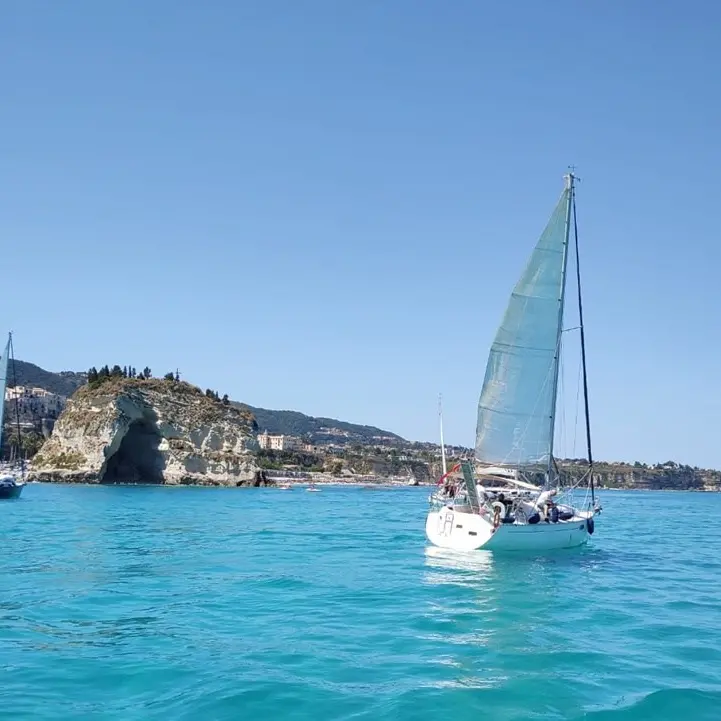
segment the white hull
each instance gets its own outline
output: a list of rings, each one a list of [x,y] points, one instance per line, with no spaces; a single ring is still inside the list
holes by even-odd
[[[589,537],[588,520],[594,514],[580,513],[573,520],[550,523],[543,522],[535,524],[501,524],[494,530],[492,523],[486,520],[481,515],[460,511],[447,506],[441,509],[429,512],[426,523],[426,535],[429,541],[438,547],[459,550],[531,551],[543,551],[572,548],[585,544]]]

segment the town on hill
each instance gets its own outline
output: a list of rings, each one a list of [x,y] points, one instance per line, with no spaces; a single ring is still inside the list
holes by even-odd
[[[257,466],[270,476],[285,477],[304,477],[310,474],[324,473],[340,479],[415,480],[422,483],[434,482],[441,474],[441,449],[437,443],[406,440],[397,434],[375,427],[327,418],[309,416],[297,411],[262,409],[232,400],[212,389],[205,389],[204,397],[236,409],[253,418],[252,431],[255,435],[254,450]],[[55,424],[73,393],[86,384],[92,387],[114,378],[143,380],[153,378],[152,370],[146,367],[139,371],[133,366],[94,367],[85,372],[51,372],[31,363],[16,360],[14,383],[9,379],[4,402],[17,404],[20,412],[20,443],[26,457],[31,460],[51,435]],[[593,471],[599,487],[628,489],[721,490],[721,472],[666,461],[651,465],[635,462],[596,462]],[[6,413],[2,457],[8,458],[11,446],[17,443],[17,430],[11,413]],[[585,461],[577,459],[559,460],[561,471],[573,477],[583,475]],[[445,446],[449,463],[471,457],[472,449],[459,446]],[[156,380],[179,382],[178,373],[170,371]]]

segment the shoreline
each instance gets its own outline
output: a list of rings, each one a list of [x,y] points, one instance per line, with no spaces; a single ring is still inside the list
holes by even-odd
[[[293,490],[306,488],[310,486],[329,487],[347,487],[364,489],[383,488],[422,488],[431,489],[438,485],[434,482],[420,482],[416,485],[409,485],[406,480],[390,478],[386,479],[377,477],[360,479],[355,478],[329,477],[317,479],[280,478],[269,478],[268,482],[257,485],[252,481],[245,483],[199,482],[185,483],[174,481],[158,483],[105,483],[87,480],[47,479],[41,480],[33,479],[25,481],[27,485],[40,484],[44,485],[112,487],[134,487],[191,488],[242,489],[257,488],[281,490],[288,490],[284,485]],[[721,488],[692,488],[688,489],[666,488],[597,488],[597,492],[641,492],[686,493],[720,493]]]

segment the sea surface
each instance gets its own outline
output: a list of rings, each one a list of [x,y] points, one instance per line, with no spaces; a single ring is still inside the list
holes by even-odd
[[[317,494],[302,490],[60,486],[31,484],[19,501],[0,502],[3,551],[0,561],[0,718],[10,720],[89,719],[221,721],[225,719],[479,721],[587,719],[591,721],[719,721],[721,714],[721,494],[610,492],[602,494],[604,509],[589,547],[538,557],[448,553],[429,547],[423,533],[428,488],[324,488]]]

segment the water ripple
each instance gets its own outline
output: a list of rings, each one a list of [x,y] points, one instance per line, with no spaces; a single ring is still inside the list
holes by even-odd
[[[411,720],[439,719],[634,721],[638,719],[717,719],[721,698],[721,528],[709,523],[700,539],[689,536],[685,521],[721,510],[721,496],[708,494],[608,493],[591,547],[545,557],[497,556],[487,553],[453,553],[426,546],[422,534],[427,491],[409,488],[364,493],[354,488],[323,489],[322,494],[285,493],[269,490],[59,487],[33,484],[19,501],[0,505],[0,523],[11,548],[0,565],[0,719],[225,720],[258,715],[267,719]]]

